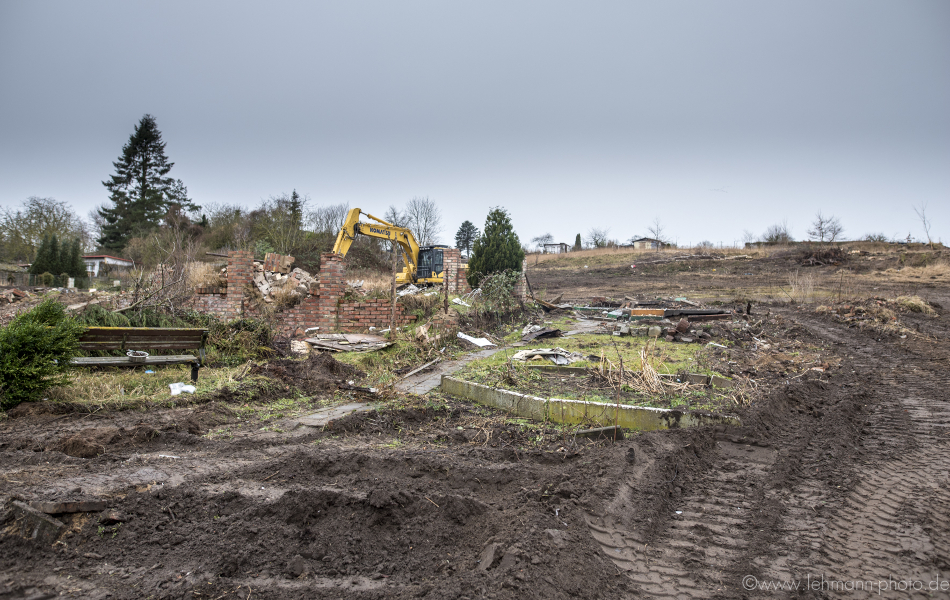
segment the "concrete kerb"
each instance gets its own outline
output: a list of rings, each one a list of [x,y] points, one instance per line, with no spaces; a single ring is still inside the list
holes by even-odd
[[[718,415],[684,412],[676,410],[604,403],[552,398],[548,399],[491,387],[442,375],[441,389],[446,394],[467,399],[523,417],[538,420],[546,420],[567,424],[596,424],[602,426],[616,425],[622,428],[643,431],[710,425],[741,425],[741,421],[736,417],[728,415]]]

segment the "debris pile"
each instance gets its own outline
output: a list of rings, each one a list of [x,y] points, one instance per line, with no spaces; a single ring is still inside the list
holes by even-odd
[[[15,288],[11,289],[0,291],[0,303],[11,304],[26,298],[32,297],[31,293],[27,291],[23,291]]]
[[[512,360],[522,361],[539,360],[547,359],[557,365],[568,365],[580,361],[586,360],[586,356],[557,347],[558,348],[544,348],[524,350],[518,352],[512,355]]]

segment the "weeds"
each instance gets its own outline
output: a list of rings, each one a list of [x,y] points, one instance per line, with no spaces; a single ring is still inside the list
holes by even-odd
[[[815,284],[813,275],[810,273],[802,273],[799,269],[790,274],[788,279],[790,287],[789,297],[798,303],[805,304],[811,301],[814,295]]]

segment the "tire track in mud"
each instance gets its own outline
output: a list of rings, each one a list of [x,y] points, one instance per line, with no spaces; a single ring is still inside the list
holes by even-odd
[[[743,589],[739,583],[744,575],[754,575],[759,582],[800,580],[824,576],[827,581],[896,580],[942,581],[950,564],[950,403],[938,399],[947,379],[938,372],[903,365],[905,350],[878,343],[861,334],[797,313],[787,315],[822,339],[846,346],[853,371],[861,383],[822,392],[818,420],[788,418],[769,439],[771,449],[719,434],[711,465],[693,474],[685,495],[672,503],[677,512],[658,528],[631,522],[623,513],[636,508],[628,500],[654,463],[627,470],[618,495],[601,516],[588,516],[588,527],[604,553],[645,593],[653,597],[701,598],[746,596],[775,598],[782,592]],[[829,412],[837,411],[838,432],[824,420]],[[818,595],[839,594],[826,587]],[[907,598],[907,591],[894,591],[893,595]],[[794,400],[794,389],[786,387],[786,393]],[[862,597],[862,593],[847,592],[850,597]],[[877,587],[866,596],[879,595]]]
[[[791,550],[764,568],[762,577],[779,581],[823,576],[830,582],[865,582],[852,591],[828,586],[819,592],[845,593],[850,597],[935,597],[928,582],[944,580],[950,573],[950,431],[950,403],[940,398],[949,378],[913,366],[912,355],[850,331],[846,338],[841,328],[814,319],[798,317],[799,322],[821,337],[853,346],[851,362],[856,373],[871,380],[876,387],[873,408],[862,430],[862,446],[866,459],[854,469],[859,482],[843,500],[834,500],[826,485],[807,482],[786,499],[786,546]],[[921,582],[925,589],[916,591],[901,582]],[[806,470],[821,462],[808,456]],[[822,503],[831,506],[831,510],[816,510]],[[880,582],[886,582],[882,592]]]
[[[627,530],[613,517],[616,507],[607,510],[608,516],[588,518],[588,526],[604,552],[637,586],[640,591],[653,597],[712,598],[724,580],[728,567],[740,557],[749,544],[747,537],[757,500],[749,491],[756,487],[756,481],[767,475],[774,460],[774,450],[720,438],[716,441],[718,460],[698,479],[695,493],[687,494],[672,504],[677,507],[665,530],[658,537]],[[636,473],[631,473],[624,485],[632,490],[637,484]]]

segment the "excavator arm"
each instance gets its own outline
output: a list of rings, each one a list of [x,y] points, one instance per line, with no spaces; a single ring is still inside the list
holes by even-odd
[[[419,246],[409,229],[400,227],[362,211],[358,208],[353,208],[348,213],[343,226],[337,236],[333,252],[345,257],[357,234],[397,242],[405,253],[407,266],[404,272],[407,282],[412,280],[417,268],[419,256]],[[360,222],[361,214],[365,215],[375,223]]]

